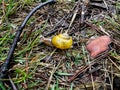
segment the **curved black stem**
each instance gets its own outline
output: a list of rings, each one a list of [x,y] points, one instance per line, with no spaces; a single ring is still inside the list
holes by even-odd
[[[27,16],[19,27],[16,33],[16,35],[11,46],[8,54],[6,60],[2,66],[1,65],[0,72],[0,82],[2,82],[2,80],[1,79],[7,75],[7,70],[10,68],[8,68],[11,61],[11,59],[13,55],[15,49],[17,45],[17,43],[19,39],[21,32],[22,34],[23,29],[25,26],[30,17],[39,9],[44,6],[48,4],[51,4],[56,2],[56,0],[49,0],[45,2],[40,4],[33,9]]]

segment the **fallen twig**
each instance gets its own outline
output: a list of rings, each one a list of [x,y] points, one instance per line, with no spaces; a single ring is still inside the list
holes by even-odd
[[[100,61],[102,57],[103,58],[107,56],[107,53],[105,53],[104,56],[100,56],[95,59],[85,66],[84,66],[77,72],[71,77],[68,79],[68,82],[70,82],[74,81],[77,77],[78,75],[82,75],[83,76],[89,68],[95,64],[96,64],[96,63],[99,59]],[[92,71],[88,72],[90,74],[94,72],[95,70],[91,70]],[[101,67],[97,69],[96,70],[99,70]]]
[[[81,13],[81,17],[80,24],[83,25],[84,23],[85,18],[85,14],[87,11],[88,6],[90,2],[89,0],[83,0],[82,10]]]

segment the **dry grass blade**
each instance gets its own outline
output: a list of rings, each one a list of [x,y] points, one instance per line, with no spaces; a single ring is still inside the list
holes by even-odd
[[[50,76],[47,84],[45,90],[48,90],[52,79],[53,75],[59,67],[59,66],[61,62],[61,59],[56,67],[53,67],[53,69]]]
[[[12,86],[13,90],[18,90],[12,80],[10,76],[8,76]]]
[[[120,67],[114,62],[109,58],[110,62],[120,71]]]

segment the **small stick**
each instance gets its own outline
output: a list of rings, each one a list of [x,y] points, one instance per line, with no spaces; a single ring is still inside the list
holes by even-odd
[[[93,65],[99,60],[102,58],[100,57],[97,58],[93,61],[92,61],[87,65],[83,67],[71,77],[70,78],[69,80],[68,78],[68,82],[72,82],[73,80],[77,78],[77,76],[81,74],[86,72],[87,68],[88,69]],[[104,57],[105,56],[101,57],[104,58]],[[90,74],[92,73],[90,72],[89,72]]]
[[[79,9],[76,9],[72,18],[69,26],[65,33],[67,34],[69,29],[70,29],[71,26],[76,17],[78,10]]]
[[[88,21],[84,22],[89,26],[94,30],[95,30],[99,33],[102,34],[101,30],[95,25]]]
[[[70,78],[69,80],[68,78],[68,82],[72,82],[77,76],[81,74],[89,68],[89,65],[83,67],[71,77]]]
[[[106,6],[103,5],[105,4],[94,3],[90,3],[91,6],[95,6],[99,8],[101,8],[105,10],[107,10]]]
[[[105,0],[103,0],[104,3],[108,11],[108,6]]]
[[[59,26],[64,19],[68,17],[66,15],[61,19],[60,20],[56,25],[54,25],[53,29],[49,32],[47,34],[43,35],[45,37],[50,35],[56,32],[57,31],[59,30],[55,28],[58,26]]]
[[[89,3],[89,0],[83,0],[82,10],[81,13],[81,17],[80,24],[83,25],[85,18],[85,12],[87,11],[87,7]]]

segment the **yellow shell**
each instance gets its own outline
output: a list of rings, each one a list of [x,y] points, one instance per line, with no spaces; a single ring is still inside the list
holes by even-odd
[[[71,47],[73,42],[72,37],[71,38],[68,34],[64,33],[65,34],[60,34],[53,37],[52,39],[52,43],[56,48],[63,49],[67,49]]]

